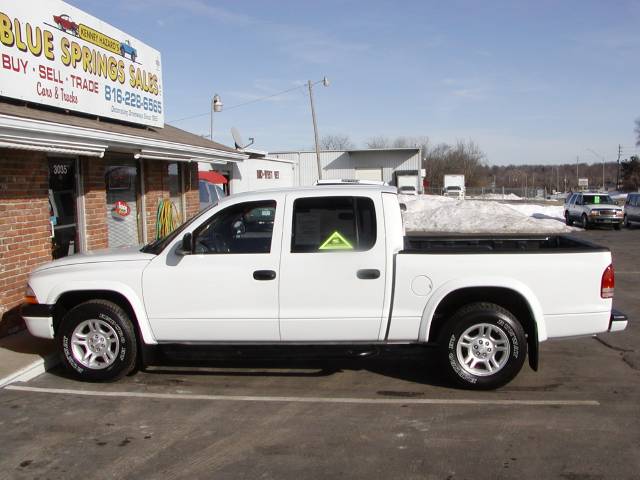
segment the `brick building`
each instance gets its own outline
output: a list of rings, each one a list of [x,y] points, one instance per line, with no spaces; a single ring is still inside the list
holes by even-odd
[[[22,328],[16,307],[22,302],[28,273],[35,267],[52,259],[103,248],[143,244],[156,238],[156,221],[160,202],[165,199],[171,200],[173,213],[181,222],[199,210],[198,162],[222,165],[241,161],[249,157],[240,152],[168,125],[161,128],[134,125],[36,106],[0,98],[0,336]]]

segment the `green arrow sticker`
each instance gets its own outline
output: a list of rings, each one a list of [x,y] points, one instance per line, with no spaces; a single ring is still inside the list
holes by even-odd
[[[327,239],[319,248],[319,250],[353,250],[353,246],[338,232],[334,231]]]

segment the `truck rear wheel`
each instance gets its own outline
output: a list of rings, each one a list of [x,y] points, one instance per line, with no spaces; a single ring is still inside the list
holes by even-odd
[[[74,376],[84,381],[114,381],[128,374],[134,369],[137,355],[137,346],[134,326],[125,310],[115,303],[105,300],[90,300],[74,307],[63,318],[58,331],[57,337],[63,363]]]
[[[439,351],[444,370],[452,381],[459,386],[469,389],[482,390],[494,389],[505,385],[517,375],[523,366],[527,352],[527,344],[525,332],[513,314],[498,305],[490,303],[473,303],[458,310],[444,326],[439,337]]]

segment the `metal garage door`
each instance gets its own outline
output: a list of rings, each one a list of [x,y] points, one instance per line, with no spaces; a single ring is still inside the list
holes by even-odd
[[[363,180],[382,181],[382,168],[355,168],[355,176],[357,180]]]

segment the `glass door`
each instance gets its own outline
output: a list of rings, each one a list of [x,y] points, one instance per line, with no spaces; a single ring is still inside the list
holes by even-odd
[[[49,193],[50,219],[53,231],[52,244],[52,257],[55,259],[74,254],[78,251],[78,235],[76,206],[77,202],[76,177],[76,159],[70,158],[49,158]]]
[[[141,237],[138,218],[139,214],[138,202],[139,188],[138,166],[135,160],[113,158],[107,160],[105,176],[108,237],[108,244],[110,248],[117,247],[139,245]]]

